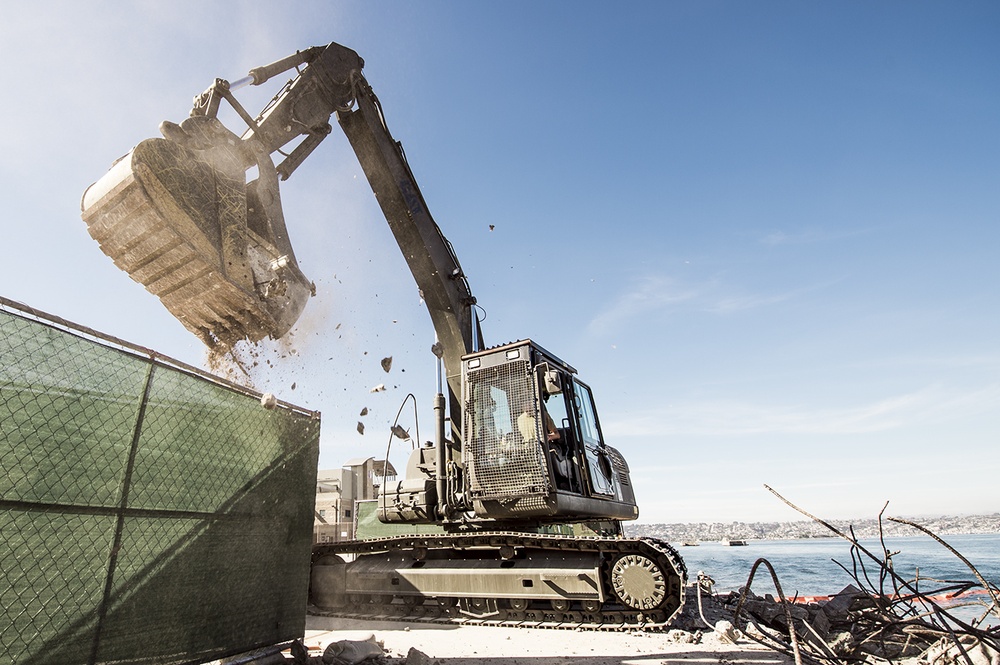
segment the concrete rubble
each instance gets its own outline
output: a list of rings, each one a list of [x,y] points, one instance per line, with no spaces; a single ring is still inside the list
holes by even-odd
[[[323,650],[321,661],[326,665],[358,665],[366,661],[372,661],[383,656],[384,652],[383,647],[376,641],[374,633],[365,640],[338,640],[327,645]]]
[[[359,634],[345,633],[341,636],[334,633],[326,633],[312,639],[297,640],[291,644],[281,653],[277,653],[273,648],[260,650],[237,658],[220,661],[211,665],[441,665],[441,661],[429,656],[420,650],[410,646],[405,655],[394,656],[390,650],[386,649],[384,643],[376,638],[375,633]]]

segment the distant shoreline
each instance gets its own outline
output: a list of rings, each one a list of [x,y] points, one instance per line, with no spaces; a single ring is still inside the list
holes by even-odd
[[[758,522],[643,524],[625,524],[625,532],[630,537],[653,537],[672,542],[710,542],[728,539],[760,540],[814,539],[838,536],[824,526],[809,519],[789,522]],[[912,521],[923,526],[939,536],[960,535],[1000,534],[1000,513],[978,515],[913,518]],[[877,538],[880,534],[878,519],[858,519],[854,520],[827,520],[828,523],[845,533],[853,532],[857,538]],[[883,520],[880,533],[887,537],[923,535],[920,531],[909,526]]]

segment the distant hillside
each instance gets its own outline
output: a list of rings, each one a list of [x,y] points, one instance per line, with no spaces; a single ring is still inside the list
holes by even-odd
[[[720,523],[656,524],[626,524],[625,531],[629,536],[648,536],[674,542],[714,541],[724,539],[781,539],[826,537],[835,535],[825,527],[813,521],[805,520],[790,522],[742,522]],[[991,534],[1000,533],[1000,513],[986,515],[962,516],[948,516],[932,518],[911,518],[913,522],[920,524],[940,536],[951,534]],[[853,524],[854,534],[861,539],[879,536],[878,520],[874,519],[828,520],[830,524],[847,533]],[[887,536],[907,536],[920,535],[919,531],[911,527],[883,520],[883,533]]]

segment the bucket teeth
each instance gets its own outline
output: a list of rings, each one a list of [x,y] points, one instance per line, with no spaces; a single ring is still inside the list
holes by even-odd
[[[246,185],[243,179],[231,176],[198,159],[197,153],[163,139],[149,139],[139,144],[83,195],[82,214],[89,233],[116,265],[160,299],[168,311],[209,346],[230,346],[241,339],[256,340],[284,335],[296,321],[311,293],[311,284],[291,258],[247,226]]]

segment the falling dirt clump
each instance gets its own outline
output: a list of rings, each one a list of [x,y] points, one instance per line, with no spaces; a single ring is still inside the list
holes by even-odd
[[[238,346],[217,344],[208,347],[205,362],[207,369],[213,373],[241,386],[252,389],[256,389],[252,371],[259,363],[261,349],[256,342],[247,342]]]
[[[392,362],[393,361],[392,356],[387,356],[389,357],[384,357],[381,361],[381,366],[383,370],[387,373],[391,370]]]

